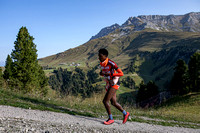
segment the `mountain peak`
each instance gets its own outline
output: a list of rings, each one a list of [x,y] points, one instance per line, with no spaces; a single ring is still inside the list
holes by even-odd
[[[93,36],[90,40],[102,37],[107,35],[113,32],[117,29],[123,29],[132,26],[132,31],[140,31],[148,28],[151,29],[162,31],[166,31],[183,32],[200,32],[200,12],[193,12],[183,15],[172,15],[174,14],[168,15],[142,15],[135,17],[129,17],[127,21],[123,24],[121,26],[117,24],[112,25],[108,27],[103,28],[97,35]]]
[[[120,27],[120,25],[116,23],[112,25],[104,28],[96,35],[91,37],[91,39],[89,40],[91,40],[105,36],[112,32]]]

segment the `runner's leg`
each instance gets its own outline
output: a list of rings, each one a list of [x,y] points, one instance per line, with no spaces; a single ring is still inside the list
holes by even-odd
[[[110,100],[112,105],[116,107],[119,111],[123,112],[124,109],[122,107],[116,100],[116,92],[113,97],[110,99],[112,100]]]
[[[111,114],[111,110],[110,107],[109,102],[114,95],[115,95],[117,90],[113,88],[109,88],[103,100],[103,103],[105,107],[108,114],[109,116]]]

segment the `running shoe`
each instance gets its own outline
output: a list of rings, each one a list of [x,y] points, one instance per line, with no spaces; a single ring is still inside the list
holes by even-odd
[[[115,122],[114,121],[114,120],[107,119],[109,120],[105,121],[104,122],[105,125],[109,125]]]
[[[126,123],[128,118],[130,114],[128,111],[126,115],[124,115],[123,125],[124,124]]]

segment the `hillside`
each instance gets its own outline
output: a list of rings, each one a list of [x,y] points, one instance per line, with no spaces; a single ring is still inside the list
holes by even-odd
[[[147,82],[150,80],[155,80],[158,85],[163,87],[164,83],[165,83],[171,78],[175,64],[178,59],[183,59],[187,62],[192,54],[200,48],[200,34],[191,32],[161,32],[155,31],[148,30],[136,32],[132,34],[118,38],[118,31],[101,38],[92,40],[80,46],[73,49],[70,49],[64,52],[44,58],[40,59],[39,63],[45,66],[47,65],[57,67],[62,67],[66,68],[74,62],[76,63],[80,63],[80,67],[89,68],[85,66],[93,67],[98,64],[98,59],[97,55],[99,49],[103,47],[108,49],[110,58],[117,62],[122,69],[126,69],[128,67],[134,67],[138,68],[135,71]]]
[[[120,37],[118,36],[119,32],[117,31],[107,36],[97,39],[92,40],[84,44],[72,49],[67,50],[58,54],[39,59],[40,64],[45,65],[54,66],[63,65],[67,65],[64,63],[73,63],[71,62],[81,63],[82,66],[85,66],[87,62],[91,66],[98,62],[97,53],[98,55],[98,50],[101,48],[106,48],[108,49],[110,58],[119,60],[120,62],[116,61],[121,64],[121,66],[127,65],[130,62],[128,62],[134,55],[139,54],[143,52],[158,52],[164,49],[168,50],[177,46],[184,44],[185,48],[191,44],[186,44],[190,40],[194,40],[194,42],[198,42],[200,37],[199,33],[185,32],[160,32],[149,30],[145,30],[143,31],[135,32],[132,34],[126,36]],[[198,46],[198,44],[194,46],[194,47]],[[124,61],[120,60],[122,59],[126,61]]]
[[[167,88],[167,85],[169,82],[173,73],[173,69],[178,59],[182,59],[188,62],[191,55],[195,52],[200,49],[200,40],[199,27],[200,13],[188,13],[190,14],[175,16],[161,16],[157,15],[151,16],[141,16],[129,18],[122,26],[116,24],[102,29],[99,34],[86,43],[75,48],[67,50],[58,54],[39,59],[39,62],[42,66],[70,68],[71,67],[78,66],[84,69],[88,69],[97,65],[99,61],[97,56],[99,48],[104,48],[108,49],[109,53],[109,57],[113,60],[123,69],[125,73],[128,73],[128,69],[133,69],[146,83],[150,80],[154,80],[159,87],[163,88]],[[156,28],[145,26],[142,24],[144,27],[140,29],[137,28],[138,25],[143,22],[148,25],[148,23],[155,23],[160,27],[169,27],[170,21],[176,22],[174,26],[181,25],[183,27],[177,27],[182,30],[174,30],[172,25],[171,30],[163,30]],[[183,26],[189,25],[190,29],[195,29],[195,31],[189,30],[184,30]],[[166,25],[161,24],[159,25],[158,24],[166,20]],[[197,23],[196,28],[191,28]],[[143,21],[134,20],[139,18]],[[184,19],[184,25],[182,24]]]

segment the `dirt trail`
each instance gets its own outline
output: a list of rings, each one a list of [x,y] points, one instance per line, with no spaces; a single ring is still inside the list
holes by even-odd
[[[3,132],[36,132],[40,133],[43,132],[47,133],[56,132],[95,132],[93,133],[106,132],[108,133],[113,132],[146,132],[163,133],[168,132],[173,133],[171,132],[188,133],[200,133],[200,129],[194,129],[178,127],[171,127],[167,126],[153,125],[145,123],[131,122],[127,122],[126,124],[122,124],[122,120],[116,120],[114,124],[110,125],[103,125],[103,119],[86,117],[82,116],[75,116],[67,114],[62,113],[58,113],[46,111],[33,110],[17,108],[16,107],[4,106],[0,106],[0,133]]]

